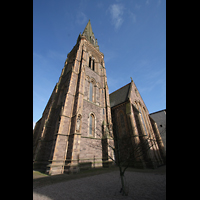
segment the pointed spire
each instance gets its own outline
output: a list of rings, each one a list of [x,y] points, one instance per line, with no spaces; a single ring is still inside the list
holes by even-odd
[[[92,32],[92,26],[91,28],[90,18],[84,30],[82,35],[86,35]]]
[[[90,44],[91,43],[98,49],[99,49],[98,42],[97,44],[97,39],[95,39],[94,33],[93,33],[91,25],[90,18],[82,34],[83,37],[84,35],[89,42],[90,40]]]

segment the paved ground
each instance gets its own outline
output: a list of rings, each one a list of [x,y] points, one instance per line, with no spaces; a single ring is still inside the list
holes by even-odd
[[[115,200],[122,199],[147,200],[166,200],[166,174],[158,170],[153,173],[129,171],[125,172],[126,182],[127,188],[129,188],[129,196],[122,196],[119,192],[121,185],[119,173],[118,171],[82,178],[58,183],[42,187],[34,188],[33,191],[33,200],[69,200]]]

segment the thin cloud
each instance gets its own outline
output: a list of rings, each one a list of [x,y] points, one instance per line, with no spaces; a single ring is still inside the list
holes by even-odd
[[[33,90],[33,94],[34,98],[35,98],[39,101],[42,102],[46,102],[46,99],[41,95]]]
[[[62,61],[66,59],[66,55],[52,50],[48,50],[47,55],[47,57],[53,59],[57,60],[61,60]]]
[[[135,23],[136,23],[136,15],[130,11],[128,12],[129,14],[129,16],[132,22]]]
[[[115,4],[111,5],[109,10],[111,15],[113,25],[114,25],[117,30],[122,24],[124,20],[123,21],[122,15],[123,17],[123,12],[124,8],[123,5],[119,4]]]
[[[147,80],[144,84],[145,85],[139,86],[139,91],[142,93],[146,92],[150,92],[156,87],[159,85],[160,86],[164,84],[164,81],[161,79],[157,79],[159,80],[150,80],[152,81],[148,80],[150,81]]]
[[[141,5],[136,4],[135,7],[138,11],[141,7]]]
[[[158,0],[157,6],[160,6],[161,2],[161,0]]]
[[[104,59],[105,63],[110,62],[108,61],[112,61],[112,59],[116,58],[117,55],[116,52],[112,51],[108,49],[105,49],[104,52]]]
[[[158,70],[156,71],[157,70],[152,70],[152,68],[147,68],[143,75],[142,74],[142,78],[144,80],[143,84],[140,85],[140,89],[139,91],[143,93],[146,92],[150,92],[155,89],[155,87],[159,86],[160,87],[164,85],[165,85],[165,80],[163,76],[164,76],[165,70],[165,69]]]
[[[77,16],[76,17],[76,22],[81,25],[84,25],[87,21],[87,16],[82,12],[78,12]]]

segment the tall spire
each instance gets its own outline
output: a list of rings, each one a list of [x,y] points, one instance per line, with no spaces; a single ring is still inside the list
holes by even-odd
[[[99,48],[98,44],[97,39],[95,39],[94,33],[93,33],[91,25],[90,18],[82,34],[82,36],[85,36],[88,41],[92,44],[99,50]]]

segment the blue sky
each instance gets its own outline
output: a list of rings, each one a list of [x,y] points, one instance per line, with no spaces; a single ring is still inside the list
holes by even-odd
[[[67,55],[76,43],[79,33],[82,33],[89,19],[90,19],[94,34],[98,41],[100,51],[104,54],[105,65],[107,73],[108,85],[110,93],[129,83],[132,77],[150,113],[166,108],[166,0],[75,0],[71,1],[61,0],[33,0],[33,124],[40,118],[56,83],[58,82]]]

